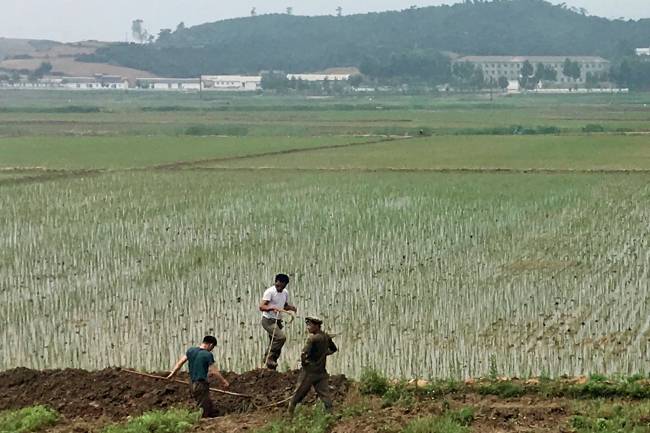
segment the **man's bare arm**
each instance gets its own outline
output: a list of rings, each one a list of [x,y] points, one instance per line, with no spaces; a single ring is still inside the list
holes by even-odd
[[[172,379],[180,370],[183,366],[188,360],[187,356],[185,355],[178,360],[172,371],[167,377],[167,379]]]
[[[222,384],[224,388],[228,388],[230,386],[229,382],[225,379],[218,368],[213,364],[214,365],[211,365],[209,370],[211,374],[217,378]]]
[[[288,303],[285,303],[284,308],[284,310],[289,311],[297,312],[297,308],[295,306]]]
[[[259,309],[260,311],[265,312],[277,311],[280,310],[276,307],[270,306],[270,301],[266,300],[262,300],[260,304]]]

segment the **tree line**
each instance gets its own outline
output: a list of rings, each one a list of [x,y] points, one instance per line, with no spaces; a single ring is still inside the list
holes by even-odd
[[[163,29],[152,43],[117,44],[100,49],[93,55],[81,56],[80,60],[112,63],[150,71],[162,76],[187,77],[210,73],[258,73],[265,70],[280,70],[290,72],[312,72],[338,66],[356,66],[367,75],[378,80],[419,80],[429,82],[442,82],[450,79],[450,64],[444,52],[480,55],[599,55],[618,63],[637,47],[646,46],[650,40],[650,20],[624,21],[588,16],[585,11],[573,10],[541,0],[496,0],[492,1],[468,1],[460,4],[408,9],[401,11],[356,15],[308,17],[289,14],[258,15],[189,27],[181,23],[175,30]],[[139,40],[152,39],[144,31],[140,22],[134,22],[134,34]]]

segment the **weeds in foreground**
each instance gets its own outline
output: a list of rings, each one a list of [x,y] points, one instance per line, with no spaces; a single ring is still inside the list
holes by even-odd
[[[597,401],[579,405],[575,410],[576,414],[570,420],[571,427],[575,433],[650,433],[650,403],[645,403],[636,405],[632,404],[617,404],[601,401]]]
[[[56,423],[59,417],[58,412],[43,406],[35,406],[13,411],[0,412],[0,433],[21,433],[36,432]]]
[[[375,395],[382,396],[389,390],[390,386],[389,380],[376,370],[369,368],[365,368],[360,376],[359,387],[360,393],[364,395]]]
[[[408,424],[402,431],[402,433],[470,433],[469,426],[473,420],[473,414],[474,412],[472,408],[466,408],[458,412],[450,412],[440,416],[432,416],[415,419]]]
[[[257,430],[256,433],[324,433],[328,432],[334,422],[335,418],[324,409],[323,405],[319,403],[315,406],[311,408],[305,407],[300,407],[290,422],[286,419],[279,419],[272,422],[261,429]]]
[[[109,426],[102,433],[182,433],[191,429],[193,425],[197,424],[201,416],[200,412],[184,409],[176,408],[165,411],[155,411],[147,412],[140,416],[129,421],[125,424],[120,424]]]

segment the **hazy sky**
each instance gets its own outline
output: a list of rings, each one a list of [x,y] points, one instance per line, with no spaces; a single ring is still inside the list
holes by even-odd
[[[336,6],[341,6],[345,14],[375,11],[404,9],[412,5],[424,6],[455,2],[439,0],[271,0],[83,0],[0,0],[0,36],[22,38],[37,38],[70,41],[90,39],[109,40],[123,40],[130,35],[130,22],[138,17],[145,21],[145,27],[152,33],[157,33],[160,28],[173,28],[182,20],[187,26],[229,18],[249,15],[252,7],[256,7],[258,14],[284,12],[287,6],[292,6],[296,15],[334,14]],[[591,14],[613,18],[650,18],[650,0],[564,0],[568,5],[586,8]],[[552,0],[557,4],[562,1]]]

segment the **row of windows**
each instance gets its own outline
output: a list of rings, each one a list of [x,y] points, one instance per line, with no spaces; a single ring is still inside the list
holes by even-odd
[[[516,69],[520,69],[523,67],[523,63],[518,63],[512,64],[514,63],[494,64],[480,64],[481,66],[489,68],[495,68]],[[590,63],[586,64],[580,63],[580,66],[586,69],[603,69],[604,65],[599,63],[600,64],[594,64]],[[550,66],[559,69],[563,68],[564,64],[556,64],[542,63],[546,66]]]

